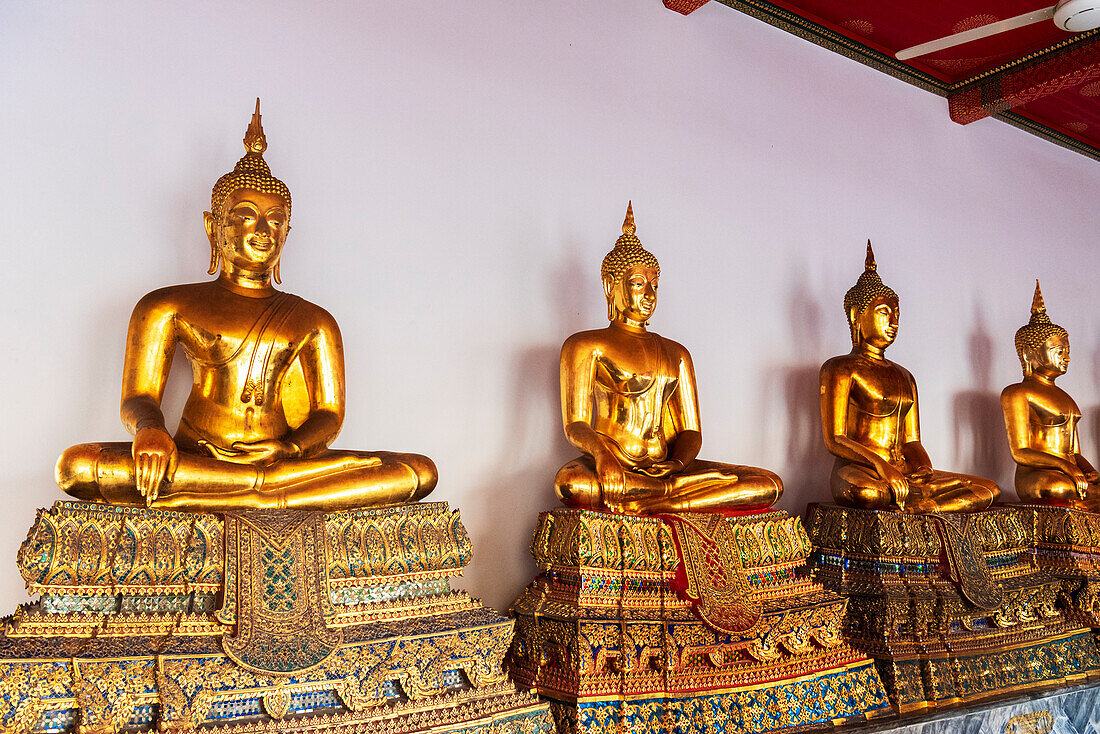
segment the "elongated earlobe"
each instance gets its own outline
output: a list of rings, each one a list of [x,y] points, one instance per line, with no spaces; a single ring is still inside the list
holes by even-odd
[[[208,274],[215,274],[218,269],[220,260],[215,233],[215,219],[211,212],[203,212],[204,228],[208,236],[211,250]]]
[[[281,284],[280,269],[280,262],[276,262],[273,272],[273,279],[276,284]]]

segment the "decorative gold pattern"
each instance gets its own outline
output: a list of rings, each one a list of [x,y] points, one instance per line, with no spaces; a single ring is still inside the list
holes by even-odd
[[[318,664],[336,651],[343,641],[341,631],[328,626],[335,616],[324,571],[325,526],[323,513],[288,510],[244,510],[226,514],[226,564],[233,569],[226,576],[235,580],[237,586],[226,585],[226,598],[233,597],[232,609],[236,622],[235,633],[223,636],[223,647],[231,659],[239,665],[262,672],[284,673],[305,669]]]
[[[223,583],[223,520],[217,515],[122,507],[64,501],[38,513],[36,521],[18,553],[18,566],[31,594],[111,598],[163,596],[219,591]],[[471,544],[456,511],[448,510],[446,503],[422,503],[336,512],[324,515],[327,576],[333,589],[369,591],[372,587],[409,580],[444,579],[460,571],[471,559]]]
[[[760,633],[761,610],[755,604],[742,562],[741,549],[734,528],[744,525],[727,522],[725,517],[714,514],[685,513],[680,515],[662,515],[662,519],[673,528],[685,578],[684,595],[694,603],[696,611],[707,624],[719,632],[750,635]],[[800,523],[789,523],[801,530]]]
[[[722,710],[725,715],[701,719],[686,732],[719,732],[721,721],[770,721],[745,727],[751,731],[767,731],[792,725],[770,717],[785,708],[790,721],[803,725],[835,719],[857,718],[885,710],[885,695],[868,659],[846,644],[840,634],[846,601],[809,580],[801,571],[811,547],[798,519],[779,512],[691,521],[712,532],[729,571],[739,564],[750,604],[758,610],[759,624],[738,634],[721,631],[708,624],[698,607],[675,591],[686,586],[672,526],[662,518],[565,509],[540,514],[531,552],[543,570],[512,607],[517,627],[508,667],[520,684],[554,700],[560,731],[611,732],[615,721],[633,721],[625,730],[659,732],[678,711]],[[805,696],[807,706],[788,707],[788,696]],[[766,702],[767,715],[754,719],[750,711]]]
[[[808,530],[815,547],[813,576],[830,590],[850,597],[843,635],[856,647],[874,658],[893,703],[902,711],[975,699],[1027,686],[1049,685],[1100,674],[1100,664],[1091,633],[1063,617],[1055,607],[1060,582],[1040,572],[1032,555],[1033,530],[1021,513],[1003,506],[963,516],[878,511],[811,504]],[[1000,587],[1000,604],[990,609],[974,604],[970,597],[992,603],[990,583]],[[989,575],[974,573],[981,555]]]
[[[46,611],[39,603],[21,608],[0,637],[0,730],[28,734],[78,725],[81,734],[115,734],[121,730],[179,732],[232,723],[235,731],[340,731],[401,734],[440,729],[468,734],[552,734],[547,707],[508,683],[501,664],[512,638],[513,623],[446,584],[470,560],[469,540],[459,518],[443,502],[328,513],[246,511],[226,517],[63,502],[40,514],[20,552],[21,571],[52,596],[55,608],[75,611]],[[147,593],[146,600],[170,599],[198,571],[218,581],[221,610],[171,611],[124,612],[116,607],[93,615],[85,612],[87,600]],[[102,548],[129,528],[154,529],[152,542],[140,537],[139,552],[121,564]],[[306,655],[294,657],[284,645],[302,640]],[[225,537],[229,558],[222,558],[222,544],[205,541]]]
[[[1016,507],[1033,532],[1035,539],[1035,556],[1038,567],[1060,580],[1058,603],[1069,618],[1089,627],[1100,628],[1100,514],[1074,508],[1021,504]]]

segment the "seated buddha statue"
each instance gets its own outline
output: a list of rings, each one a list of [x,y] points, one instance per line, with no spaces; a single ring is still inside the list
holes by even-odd
[[[246,154],[213,188],[210,211],[203,214],[211,249],[210,274],[218,273],[216,280],[161,288],[142,297],[128,322],[120,415],[134,441],[80,444],[67,449],[57,462],[56,479],[62,490],[82,500],[119,505],[139,505],[197,511],[259,508],[342,509],[419,500],[433,489],[438,475],[430,459],[413,454],[328,449],[340,430],[346,409],[341,334],[333,317],[322,308],[272,286],[280,283],[279,260],[290,227],[291,195],[284,183],[272,176],[263,156],[267,143],[260,123],[259,100],[244,139]],[[167,432],[161,402],[173,356],[180,347],[191,363],[193,384],[174,436]]]
[[[1100,512],[1100,473],[1081,455],[1077,426],[1082,414],[1072,397],[1055,384],[1055,380],[1067,371],[1070,358],[1069,335],[1064,328],[1050,321],[1037,280],[1029,322],[1015,333],[1015,345],[1023,370],[1023,380],[1004,389],[1001,400],[1011,453],[1017,464],[1015,483],[1018,496],[1024,502],[1065,505]]]
[[[646,329],[655,311],[660,268],[657,259],[643,247],[636,235],[632,208],[629,203],[621,236],[603,261],[601,271],[610,324],[607,328],[577,333],[568,338],[561,349],[560,372],[563,419],[567,439],[584,454],[560,468],[554,483],[559,497],[566,506],[632,513],[703,511],[727,508],[762,509],[771,506],[782,494],[781,478],[765,469],[698,460],[702,439],[695,377],[689,352],[679,344]]]
[[[865,271],[845,296],[844,306],[851,332],[852,352],[829,359],[820,370],[820,389],[822,425],[826,447],[836,458],[830,479],[834,500],[842,505],[868,509],[895,509],[920,512],[981,510],[987,508],[1000,493],[996,484],[988,479],[933,469],[927,453],[921,443],[916,383],[909,371],[885,358],[885,351],[896,339],[899,317],[899,296],[881,281],[871,247],[868,241]]]

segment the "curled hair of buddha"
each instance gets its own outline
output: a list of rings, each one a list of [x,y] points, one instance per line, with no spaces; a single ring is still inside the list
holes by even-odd
[[[1015,335],[1015,345],[1018,356],[1025,373],[1029,372],[1027,353],[1034,353],[1041,349],[1048,339],[1058,335],[1068,338],[1068,332],[1062,327],[1051,322],[1046,310],[1038,279],[1037,278],[1031,310],[1031,315],[1028,324],[1018,329]]]
[[[636,229],[631,201],[628,205],[622,229],[622,234],[611,251],[604,257],[601,267],[601,275],[608,297],[609,321],[614,319],[612,298],[611,294],[630,268],[636,265],[642,265],[656,270],[659,277],[661,268],[656,257],[644,248],[635,233]]]
[[[268,145],[261,124],[260,101],[257,97],[255,110],[245,134],[243,141],[247,153],[237,163],[234,170],[220,177],[213,188],[211,196],[211,212],[218,221],[222,219],[225,201],[233,191],[246,188],[279,196],[284,199],[289,217],[291,205],[291,195],[289,189],[283,182],[272,176],[268,165],[262,156]],[[209,273],[213,275],[217,270],[219,257],[216,248],[212,248]],[[280,281],[277,264],[274,275],[276,283]]]
[[[864,272],[860,275],[855,285],[846,292],[844,299],[844,309],[850,325],[852,336],[853,346],[857,343],[858,337],[856,323],[859,317],[874,300],[881,298],[886,298],[898,301],[898,296],[892,289],[883,283],[877,271],[877,264],[875,260],[870,240],[868,240]]]

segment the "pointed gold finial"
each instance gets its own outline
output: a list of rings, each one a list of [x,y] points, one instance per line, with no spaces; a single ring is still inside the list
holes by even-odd
[[[1037,278],[1031,309],[1033,315],[1046,312],[1045,303],[1041,291],[1039,281]]]
[[[622,229],[623,234],[632,235],[636,234],[636,229],[633,211],[632,210],[632,201],[628,201],[628,205]]]
[[[877,264],[875,260],[870,238],[868,237],[865,264],[865,270],[870,271],[877,271]]]
[[[267,145],[265,136],[261,125],[260,104],[260,100],[257,96],[255,109],[243,141],[246,149],[250,153],[262,155],[266,149]]]

